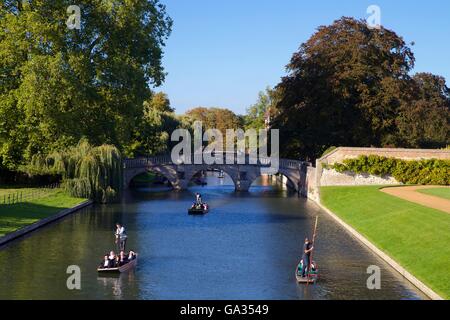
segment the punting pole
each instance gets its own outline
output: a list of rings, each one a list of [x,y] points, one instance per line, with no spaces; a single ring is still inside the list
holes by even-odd
[[[314,227],[312,243],[313,249],[311,252],[310,259],[309,258],[308,274],[307,279],[308,279],[307,283],[307,287],[309,285],[310,273],[311,269],[311,265],[313,261],[313,255],[315,247],[315,240],[317,228],[318,222],[318,216],[317,216],[315,221],[315,225]]]

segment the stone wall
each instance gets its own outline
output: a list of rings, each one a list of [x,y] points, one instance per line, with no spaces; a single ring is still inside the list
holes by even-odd
[[[301,195],[307,198],[317,202],[319,201],[319,194],[316,181],[316,168],[312,167],[313,166],[303,167],[301,175],[300,192]]]
[[[307,191],[305,195],[315,201],[320,202],[320,186],[345,186],[368,185],[388,185],[399,184],[396,180],[391,177],[386,177],[382,178],[369,175],[360,175],[352,173],[339,173],[334,170],[324,169],[324,166],[332,165],[336,163],[341,163],[346,159],[353,159],[363,155],[369,156],[375,155],[406,160],[414,160],[433,159],[450,160],[450,150],[399,149],[377,148],[362,148],[340,147],[327,155],[316,161],[315,175],[315,183],[309,183],[312,189]],[[310,178],[314,175],[312,173]]]
[[[356,174],[352,172],[348,172],[340,173],[333,169],[324,169],[322,172],[320,183],[321,186],[352,186],[375,185],[396,185],[400,184],[395,178],[388,176],[384,177],[380,177],[372,175],[366,174]]]
[[[407,160],[435,159],[450,160],[450,150],[438,150],[416,149],[399,149],[377,148],[352,148],[342,147],[337,149],[320,159],[319,160],[321,163],[331,165],[329,164],[341,163],[343,160],[357,158],[363,155],[369,156],[370,155],[376,155],[391,158],[395,158]]]

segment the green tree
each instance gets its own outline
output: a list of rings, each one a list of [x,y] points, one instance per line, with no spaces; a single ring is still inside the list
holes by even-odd
[[[285,156],[317,158],[330,146],[382,146],[392,142],[390,137],[399,135],[396,120],[401,107],[408,98],[410,83],[409,73],[414,65],[414,55],[403,39],[394,32],[386,29],[369,29],[365,22],[349,18],[343,18],[328,26],[322,26],[293,56],[287,68],[289,73],[276,88],[280,97],[272,127],[280,129],[282,148]]]
[[[150,100],[144,102],[144,110],[152,110],[150,109],[156,110],[162,112],[174,113],[176,111],[170,106],[170,101],[166,93],[162,92],[161,92],[154,94]]]
[[[446,85],[445,78],[428,73],[418,73],[413,77],[411,88],[411,99],[401,108],[400,115],[397,120],[397,124],[399,129],[399,134],[397,138],[397,145],[401,145],[406,147],[439,148],[445,147],[450,141],[450,90]]]
[[[123,165],[120,152],[116,147],[109,145],[103,145],[96,147],[89,144],[87,140],[83,139],[75,146],[62,150],[55,151],[48,155],[37,154],[33,156],[30,164],[24,167],[24,171],[34,175],[61,175],[63,179],[63,185],[70,195],[75,197],[88,198],[101,203],[107,203],[118,199],[123,187],[122,176],[123,178]]]
[[[204,130],[213,129],[217,129],[221,131],[224,137],[227,129],[238,129],[242,127],[242,118],[237,115],[232,111],[228,109],[220,108],[211,108],[199,107],[188,111],[186,114],[188,120],[191,124],[197,121],[202,121]]]
[[[132,142],[134,128],[141,122],[143,102],[151,96],[150,86],[159,86],[164,80],[165,74],[161,63],[165,41],[171,30],[172,22],[159,0],[130,1],[126,0],[111,1],[87,0],[81,3],[81,30],[71,30],[65,25],[68,17],[67,8],[74,3],[69,0],[47,1],[0,1],[0,118],[0,167],[15,170],[19,164],[28,162],[33,155],[39,153],[45,154],[76,144],[83,136],[96,146],[105,143],[116,145],[123,149]]]
[[[270,88],[266,88],[266,90],[259,93],[258,99],[256,103],[247,109],[247,113],[244,118],[246,128],[259,129],[263,129],[267,127],[270,123],[271,115],[275,108],[275,91]]]
[[[167,153],[172,145],[170,138],[173,131],[182,125],[175,115],[174,110],[170,105],[170,101],[165,93],[158,93],[153,95],[151,99],[145,101],[144,104],[143,116],[139,125],[135,131],[133,141],[127,148],[126,151],[129,156],[142,156],[155,155]]]

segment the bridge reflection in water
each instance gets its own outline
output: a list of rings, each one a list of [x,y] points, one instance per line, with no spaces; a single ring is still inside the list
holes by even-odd
[[[145,188],[128,190],[121,203],[91,207],[47,227],[0,250],[0,299],[297,299],[421,299],[425,297],[382,261],[349,235],[330,218],[311,202],[298,197],[296,193],[280,189],[267,178],[256,179],[248,193],[236,193],[231,179],[226,176],[222,181],[213,173],[207,173],[207,187],[195,186],[187,191],[171,192],[161,189]],[[104,253],[114,247],[114,223],[118,221],[125,224],[129,238],[128,247],[139,252],[139,264],[134,272],[110,278],[99,278],[96,268]],[[320,218],[315,259],[320,266],[321,274],[318,283],[308,287],[297,284],[294,275],[304,237],[309,236],[317,214]],[[194,199],[194,192],[200,192],[212,209],[209,215],[197,217],[188,216],[186,211]],[[82,290],[67,290],[67,265],[77,265],[81,268]],[[369,290],[366,284],[368,276],[367,268],[372,265],[381,266],[381,290]]]
[[[271,158],[253,158],[247,155],[240,160],[246,160],[239,163],[238,154],[231,154],[223,153],[222,157],[218,158],[215,164],[194,164],[194,159],[188,162],[184,161],[174,163],[170,156],[164,156],[134,159],[126,159],[124,162],[124,187],[128,188],[133,178],[147,171],[157,173],[163,176],[170,182],[174,189],[181,190],[186,190],[193,177],[203,171],[214,170],[226,172],[233,182],[236,191],[248,191],[253,182],[262,176],[267,169],[273,165],[278,169],[278,174],[285,176],[289,187],[299,192],[303,191],[307,186],[306,168],[309,164],[305,162],[293,160],[283,159],[278,160],[276,164],[271,163]]]

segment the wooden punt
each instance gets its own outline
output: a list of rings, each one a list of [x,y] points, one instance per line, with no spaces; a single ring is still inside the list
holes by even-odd
[[[315,271],[307,272],[307,277],[303,278],[301,275],[302,262],[301,264],[300,262],[295,271],[295,275],[298,283],[303,284],[315,284],[318,278],[318,268],[316,267]],[[318,265],[313,262],[313,264],[317,266]]]
[[[203,215],[209,212],[209,207],[208,209],[204,209],[203,207],[198,209],[196,208],[192,208],[188,209],[188,214],[191,215]]]
[[[137,260],[138,258],[136,253],[136,258],[125,264],[117,268],[99,268],[97,269],[98,273],[104,274],[108,273],[112,274],[116,274],[126,272],[134,268],[137,264]]]

